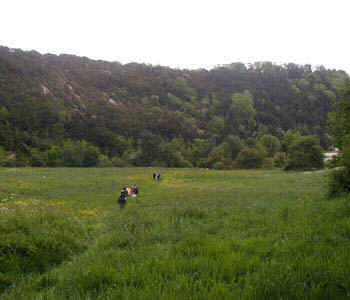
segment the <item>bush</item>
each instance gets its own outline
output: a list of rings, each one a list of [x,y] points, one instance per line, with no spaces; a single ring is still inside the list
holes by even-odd
[[[273,169],[275,167],[275,163],[274,158],[268,157],[266,158],[264,158],[262,168],[267,169]]]
[[[304,170],[319,169],[324,167],[324,156],[322,148],[320,146],[319,141],[316,137],[312,136],[303,136],[294,141],[290,148],[289,154],[289,158],[285,167],[285,170]]]
[[[125,162],[122,158],[118,157],[113,157],[112,160],[112,165],[115,167],[126,167],[128,166],[127,162]]]
[[[98,161],[98,165],[96,166],[101,167],[112,167],[113,165],[111,160],[110,160],[108,156],[101,154],[100,156],[99,154]]]
[[[0,145],[0,164],[1,164],[6,155],[6,153],[2,147]]]
[[[342,143],[341,155],[339,160],[344,166],[340,168],[333,171],[330,176],[329,186],[328,190],[329,196],[337,196],[343,194],[350,193],[350,135],[343,136]]]
[[[196,167],[203,168],[207,168],[209,167],[208,162],[206,158],[200,158],[197,160]]]
[[[239,153],[236,162],[237,167],[243,169],[248,169],[261,168],[263,164],[264,158],[264,153],[256,149],[246,148]]]
[[[279,140],[275,136],[269,135],[264,135],[260,138],[259,142],[264,146],[267,151],[267,155],[270,157],[272,157],[280,150],[281,146]]]
[[[257,140],[251,137],[249,137],[246,142],[247,146],[250,148],[252,148],[256,146],[257,142]]]
[[[47,165],[50,167],[54,167],[63,166],[63,150],[61,147],[57,146],[53,146],[53,147],[46,151],[47,155]]]
[[[214,166],[217,162],[221,162],[226,156],[227,158],[227,153],[225,153],[225,149],[224,145],[219,145],[221,146],[214,147],[207,157],[207,163],[210,168],[213,168]]]
[[[220,162],[216,162],[213,166],[213,169],[222,170],[226,169],[225,168],[225,164],[223,162],[219,161]]]
[[[132,148],[130,148],[125,151],[124,152],[121,158],[121,160],[127,164],[129,166],[141,166],[142,164],[142,159],[141,161],[142,155],[142,154],[141,150],[135,150]]]
[[[36,149],[31,149],[30,151],[30,155],[31,159],[30,162],[31,166],[36,167],[42,167],[47,166],[48,161],[48,157],[47,152],[41,152],[40,150]]]
[[[98,160],[100,153],[99,149],[95,146],[85,141],[73,141],[69,140],[65,142],[62,147],[63,149],[63,162],[65,166],[70,167],[89,167],[98,165]]]
[[[22,167],[27,166],[28,162],[27,161],[27,157],[22,154],[15,153],[9,152],[2,160],[1,165],[5,167]]]
[[[1,165],[5,167],[15,167],[16,165],[16,157],[15,153],[9,153],[9,154],[4,156],[2,160]]]
[[[350,173],[349,169],[342,167],[344,168],[337,169],[332,172],[329,176],[328,193],[330,197],[332,197],[339,196],[343,194],[350,193]]]
[[[275,165],[276,167],[280,168],[284,167],[284,166],[286,162],[286,154],[284,152],[280,152],[276,154],[274,159]]]
[[[184,168],[192,168],[193,167],[192,163],[187,160],[184,159],[181,164],[181,167]]]

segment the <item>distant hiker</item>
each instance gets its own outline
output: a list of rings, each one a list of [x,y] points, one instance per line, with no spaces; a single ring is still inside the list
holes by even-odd
[[[132,185],[132,189],[131,187],[132,193],[132,197],[136,197],[138,193],[138,187],[137,189],[136,185]]]
[[[118,203],[120,206],[121,211],[125,206],[126,204],[126,200],[124,196],[120,195],[118,199]]]
[[[126,187],[126,188],[128,195],[127,194],[128,197],[132,195],[132,188],[128,187]]]
[[[122,190],[120,195],[118,199],[118,202],[120,206],[120,209],[123,209],[125,207],[128,195],[127,189],[124,187]]]
[[[127,199],[128,197],[128,192],[126,187],[124,187],[121,192],[121,196],[122,194],[124,198]]]

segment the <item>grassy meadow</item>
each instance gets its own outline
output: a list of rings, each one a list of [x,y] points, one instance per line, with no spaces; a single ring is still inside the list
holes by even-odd
[[[163,179],[159,182],[152,180],[152,173],[159,170],[148,168],[0,168],[0,299],[241,299],[350,299],[350,197],[330,200],[325,197],[327,171],[303,172],[285,172],[277,170],[219,171],[200,169],[161,169]],[[121,187],[135,183],[139,188],[140,196],[129,200],[124,210],[120,211],[117,201]]]

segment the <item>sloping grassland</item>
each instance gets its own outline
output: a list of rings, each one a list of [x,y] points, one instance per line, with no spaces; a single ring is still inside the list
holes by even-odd
[[[63,168],[49,169],[18,168],[0,170],[0,298],[5,299],[340,299],[350,297],[350,198],[331,200],[324,197],[328,171],[301,173],[275,171],[216,171],[201,169],[161,169],[163,178],[159,183],[152,179],[153,168],[112,168],[96,169]],[[141,194],[135,199],[131,199],[123,211],[118,210],[117,198],[122,186],[137,184]]]

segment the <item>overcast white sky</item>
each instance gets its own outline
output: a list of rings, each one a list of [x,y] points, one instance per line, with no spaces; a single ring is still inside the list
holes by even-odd
[[[181,68],[210,68],[216,65],[237,62],[271,61],[278,63],[294,62],[300,64],[309,63],[313,65],[323,64],[327,68],[345,70],[350,75],[350,42],[349,38],[350,22],[350,0],[214,0],[208,1],[202,0],[121,0],[101,0],[97,1],[83,0],[2,0],[0,7],[0,45],[27,50],[33,49],[42,53],[65,53],[92,58],[125,63],[134,62],[164,65]]]

